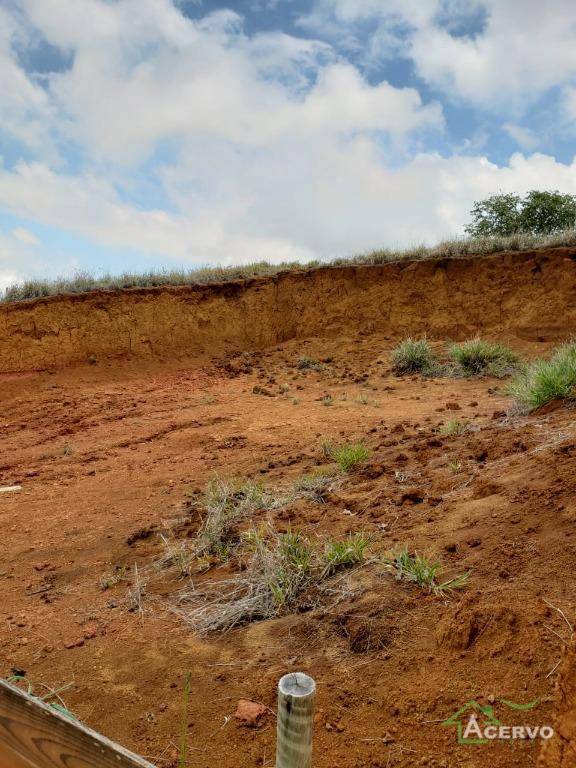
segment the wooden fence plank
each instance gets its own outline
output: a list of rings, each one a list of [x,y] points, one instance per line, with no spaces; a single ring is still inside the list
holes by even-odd
[[[0,768],[155,768],[152,764],[85,726],[73,721],[4,680],[0,680]]]

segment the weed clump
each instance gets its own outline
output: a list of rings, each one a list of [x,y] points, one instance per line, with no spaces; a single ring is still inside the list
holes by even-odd
[[[439,581],[442,571],[440,560],[432,560],[416,553],[410,554],[406,546],[392,558],[385,558],[384,562],[388,570],[394,573],[396,580],[414,583],[420,588],[436,595],[442,595],[464,587],[467,584],[470,572],[447,579],[443,581]]]
[[[436,357],[426,339],[413,339],[409,337],[396,346],[391,354],[392,369],[398,375],[414,373],[430,374],[434,371],[437,365]]]
[[[489,375],[501,378],[515,371],[518,366],[518,357],[506,346],[476,338],[464,342],[451,345],[448,351],[449,355],[455,366],[455,373],[465,376]]]
[[[262,483],[249,480],[230,480],[216,479],[209,482],[201,499],[192,504],[190,508],[199,510],[202,520],[196,535],[193,539],[178,540],[172,535],[160,535],[165,551],[156,564],[157,568],[175,568],[181,577],[189,576],[194,563],[203,557],[207,562],[212,558],[224,563],[230,557],[239,541],[238,526],[258,511],[278,509],[292,501],[292,495],[266,489]]]
[[[332,542],[325,552],[320,554],[307,538],[297,532],[280,533],[270,530],[250,530],[243,536],[243,549],[245,556],[241,571],[231,579],[214,581],[183,590],[179,599],[179,609],[186,621],[200,632],[225,631],[244,624],[273,617],[295,608],[301,595],[341,569],[362,561],[367,544],[363,538],[349,537],[348,542]]]
[[[549,360],[538,360],[528,364],[507,389],[508,394],[515,398],[521,409],[525,411],[531,411],[554,400],[576,401],[576,340],[558,347],[552,355]]]

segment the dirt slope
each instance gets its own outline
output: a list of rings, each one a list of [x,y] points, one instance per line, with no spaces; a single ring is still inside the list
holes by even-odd
[[[249,349],[260,349],[292,339],[365,331],[398,334],[427,332],[438,337],[461,338],[482,328],[487,332],[508,331],[522,339],[556,339],[576,329],[576,308],[571,300],[576,286],[576,250],[563,248],[554,250],[502,254],[488,257],[367,266],[332,268],[284,273],[274,277],[202,287],[143,289],[113,293],[96,292],[82,295],[57,297],[0,306],[0,371],[11,372],[60,367],[72,363],[125,357],[167,359],[187,355],[214,355]]]
[[[280,674],[302,668],[318,681],[314,768],[461,768],[537,766],[542,744],[538,741],[502,741],[476,746],[458,744],[455,730],[440,723],[470,700],[494,707],[499,720],[510,725],[556,725],[559,733],[540,754],[542,768],[571,767],[574,700],[574,652],[564,658],[571,632],[560,611],[575,625],[576,429],[573,410],[559,408],[526,417],[506,417],[509,402],[498,379],[398,378],[390,371],[389,356],[396,334],[425,327],[439,353],[454,337],[477,333],[509,342],[525,358],[543,355],[574,330],[574,263],[565,252],[470,262],[394,267],[405,298],[369,282],[370,271],[349,271],[349,290],[334,282],[325,336],[313,336],[321,325],[321,306],[302,306],[302,320],[291,314],[293,325],[265,325],[257,338],[255,317],[230,344],[266,345],[266,334],[307,329],[310,339],[295,338],[266,348],[228,354],[223,333],[220,351],[168,360],[132,358],[50,371],[5,374],[0,381],[0,485],[23,484],[20,494],[0,494],[0,523],[5,542],[0,554],[0,676],[23,670],[39,691],[69,685],[61,694],[69,708],[84,721],[166,768],[178,765],[184,672],[192,671],[192,695],[188,714],[189,766],[273,766],[275,686]],[[371,535],[373,556],[406,546],[441,559],[448,575],[471,571],[468,588],[450,597],[436,597],[393,578],[377,561],[332,583],[322,600],[300,610],[219,635],[199,636],[174,611],[175,595],[187,579],[152,578],[142,602],[142,615],[129,609],[135,564],[145,574],[165,551],[160,534],[182,540],[194,535],[200,522],[187,503],[213,476],[261,479],[268,488],[285,488],[324,461],[321,444],[326,437],[335,443],[363,440],[373,454],[320,504],[307,500],[252,516],[255,527],[269,518],[279,530],[301,530],[315,542],[361,530]],[[281,295],[325,283],[325,296],[338,271],[286,276],[269,284],[232,288],[229,309],[223,296],[213,299],[222,317],[244,312],[274,288]],[[51,300],[7,310],[14,314],[65,310],[88,324],[96,301],[134,306],[182,301],[183,291]],[[244,728],[232,718],[240,697],[262,702],[271,709],[257,728]],[[363,306],[356,285],[366,287],[368,310],[384,329],[355,325]],[[456,417],[469,423],[463,435],[441,437],[437,427]],[[299,370],[296,362],[303,355],[325,361],[320,370]],[[537,699],[539,704],[528,712],[511,711],[501,700],[524,704]],[[418,293],[434,283],[437,306]],[[472,273],[486,281],[473,291]],[[389,304],[376,302],[377,291],[388,296]],[[452,295],[454,311],[440,311]],[[230,565],[208,572],[227,576]],[[520,300],[508,275],[516,275]],[[206,310],[212,333],[218,327]]]

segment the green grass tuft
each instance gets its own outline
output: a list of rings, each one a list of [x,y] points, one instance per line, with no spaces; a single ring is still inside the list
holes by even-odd
[[[476,338],[460,343],[451,345],[448,351],[450,357],[457,367],[456,372],[466,376],[474,376],[486,374],[498,377],[503,377],[515,371],[518,366],[518,357],[506,346]]]
[[[361,443],[355,443],[351,444],[345,444],[338,446],[330,446],[328,455],[333,461],[337,463],[343,472],[347,472],[353,469],[359,464],[367,460],[371,455],[371,451],[368,447]]]
[[[416,553],[410,555],[407,546],[391,558],[385,558],[384,562],[389,570],[394,572],[396,579],[414,583],[422,589],[437,595],[442,595],[463,587],[467,584],[470,572],[453,577],[439,582],[442,569],[441,562],[437,560],[432,560]]]
[[[526,411],[531,411],[557,399],[568,401],[576,400],[576,342],[571,342],[557,348],[549,360],[538,360],[528,364],[507,389],[508,394],[514,397],[522,409]]]
[[[436,357],[426,339],[413,339],[409,337],[396,346],[391,354],[392,369],[396,374],[400,375],[412,373],[419,373],[428,374],[433,372],[437,364]]]
[[[323,556],[324,564],[322,575],[324,577],[330,576],[338,570],[343,568],[347,568],[363,562],[365,558],[365,553],[370,543],[369,537],[362,533],[357,533],[353,534],[349,534],[348,538],[343,540],[329,540],[326,545]]]

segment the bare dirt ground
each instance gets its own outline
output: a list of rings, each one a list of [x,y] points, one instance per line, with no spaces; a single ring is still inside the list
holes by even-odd
[[[276,682],[281,674],[298,669],[310,673],[318,682],[315,748],[315,768],[474,767],[522,768],[536,764],[540,745],[529,741],[501,741],[479,746],[458,745],[455,730],[440,723],[470,700],[493,705],[505,723],[553,724],[556,714],[556,686],[570,630],[555,605],[572,621],[576,616],[574,587],[576,498],[576,429],[573,410],[559,408],[525,417],[506,418],[509,402],[498,379],[398,378],[391,374],[388,357],[394,341],[379,334],[346,338],[293,341],[276,348],[206,363],[104,363],[56,372],[5,375],[0,382],[1,485],[22,483],[21,493],[0,495],[0,521],[4,541],[0,557],[0,676],[20,669],[36,684],[55,688],[72,683],[62,694],[68,707],[83,721],[163,767],[177,765],[184,674],[193,674],[188,724],[190,766],[270,766],[274,764]],[[309,610],[206,637],[197,636],[171,609],[172,583],[160,583],[143,599],[143,612],[129,611],[126,596],[136,566],[143,571],[163,552],[159,533],[183,515],[189,495],[215,476],[259,478],[267,485],[284,488],[322,462],[321,440],[363,440],[374,452],[323,504],[302,501],[273,515],[278,529],[302,529],[312,538],[361,530],[371,534],[374,555],[404,546],[441,557],[449,574],[472,570],[466,590],[441,598],[394,579],[374,562],[346,577],[338,595]],[[232,716],[240,697],[262,702],[272,710],[257,729],[242,727]],[[471,428],[462,436],[439,437],[438,426],[454,417],[469,420]],[[501,338],[527,357],[546,354],[551,345]],[[523,703],[541,699],[527,714],[499,709],[498,698]],[[302,354],[326,361],[322,371],[300,371],[294,365]],[[114,571],[125,576],[105,591],[100,580]],[[194,531],[199,521],[193,517],[186,530]]]

